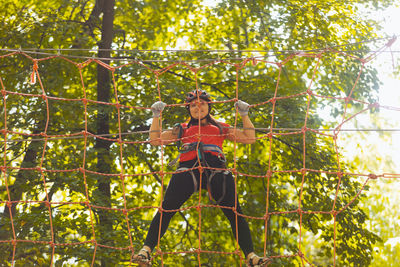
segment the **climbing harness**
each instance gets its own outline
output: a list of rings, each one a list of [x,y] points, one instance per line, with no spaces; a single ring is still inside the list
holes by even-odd
[[[205,144],[201,142],[195,142],[191,143],[183,144],[180,150],[180,155],[168,164],[171,166],[174,165],[178,160],[181,154],[186,153],[192,151],[197,151],[197,155],[198,159],[195,164],[191,168],[185,167],[180,167],[175,171],[180,172],[188,171],[191,175],[193,180],[194,188],[195,193],[198,189],[198,184],[195,176],[193,172],[193,168],[199,163],[206,167],[210,167],[205,157],[205,152],[214,152],[218,153],[218,157],[222,164],[222,168],[225,168],[225,163],[226,161],[225,156],[222,150],[218,145],[210,144]],[[230,172],[226,170],[220,170],[208,169],[204,172],[207,177],[207,188],[209,196],[210,201],[212,201],[212,193],[211,184],[212,180],[217,173],[222,173],[223,177],[222,196],[217,200],[215,200],[216,204],[219,204],[224,198],[226,194],[226,177]]]
[[[202,161],[204,157],[204,152],[214,152],[218,153],[218,157],[225,165],[225,156],[221,148],[217,145],[209,144],[205,144],[201,142],[195,142],[191,143],[184,144],[180,147],[179,152],[180,152],[178,156],[167,165],[172,166],[177,163],[179,159],[181,154],[196,150],[197,150],[197,154],[200,161]],[[178,134],[178,138],[180,139],[180,137]]]

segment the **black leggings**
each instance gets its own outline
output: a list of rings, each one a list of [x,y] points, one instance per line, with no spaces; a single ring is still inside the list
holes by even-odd
[[[162,208],[166,210],[178,210],[192,194],[199,189],[200,181],[200,175],[197,168],[193,172],[197,184],[196,191],[194,180],[190,171],[187,171],[173,174],[166,191],[162,204]],[[211,180],[210,189],[212,198],[219,201],[218,205],[222,206],[235,207],[235,184],[231,172],[216,172]],[[246,256],[253,251],[253,245],[250,230],[247,222],[243,216],[237,216],[238,227],[238,241],[239,245]],[[151,223],[144,245],[148,246],[153,250],[158,243],[160,219],[160,211],[158,211]],[[236,217],[234,211],[230,208],[220,208],[229,221],[233,234],[236,238]],[[160,238],[164,235],[171,219],[176,212],[163,212],[162,217]],[[210,167],[219,168],[223,166],[221,161],[216,157],[206,153],[207,162]],[[202,180],[202,189],[207,189],[207,176],[212,174],[209,169],[203,169]],[[183,167],[190,168],[196,165],[196,160],[193,160],[180,163],[178,169]],[[242,212],[238,201],[236,210],[240,215]],[[226,186],[224,194],[223,187]],[[225,183],[224,181],[225,174]]]

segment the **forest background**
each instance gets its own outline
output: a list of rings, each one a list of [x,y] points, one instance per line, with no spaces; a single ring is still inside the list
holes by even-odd
[[[129,266],[132,252],[140,249],[151,219],[161,199],[160,192],[165,189],[169,176],[159,174],[160,169],[171,173],[174,169],[164,164],[177,155],[177,147],[153,147],[146,143],[151,115],[149,107],[159,98],[170,105],[181,104],[186,92],[197,87],[209,91],[218,104],[214,105],[214,116],[233,125],[236,120],[232,100],[237,97],[253,105],[272,98],[279,76],[279,96],[295,95],[306,91],[311,81],[313,92],[332,98],[312,98],[306,126],[313,129],[330,129],[338,124],[345,110],[352,115],[366,107],[358,101],[351,101],[345,105],[333,98],[348,96],[362,67],[354,58],[337,53],[324,53],[314,74],[316,58],[299,56],[284,65],[281,76],[275,64],[248,65],[241,70],[237,80],[234,64],[215,64],[195,74],[185,66],[176,66],[159,76],[160,94],[153,70],[160,70],[179,60],[196,67],[203,66],[214,59],[236,64],[241,59],[257,56],[269,61],[281,61],[296,52],[332,47],[361,58],[390,40],[379,33],[380,23],[376,18],[365,15],[364,11],[382,9],[395,5],[395,1],[360,0],[355,1],[219,1],[211,5],[200,1],[140,1],[120,0],[77,1],[55,0],[50,1],[4,0],[0,4],[1,23],[0,40],[2,56],[19,47],[34,57],[45,57],[44,53],[57,55],[57,51],[73,61],[82,62],[88,58],[101,58],[103,62],[116,66],[136,59],[144,64],[128,64],[114,73],[98,64],[89,64],[81,69],[59,58],[38,62],[38,73],[48,96],[53,98],[44,102],[39,82],[30,83],[32,60],[20,54],[1,58],[0,73],[4,95],[1,113],[3,164],[0,183],[0,265],[19,266],[47,266],[53,263],[57,266]],[[391,266],[400,255],[399,244],[388,245],[386,241],[397,232],[392,223],[398,213],[384,208],[393,202],[378,191],[367,192],[370,181],[360,195],[351,202],[362,187],[365,176],[343,176],[338,195],[338,158],[331,138],[309,132],[305,136],[306,148],[303,152],[303,135],[282,135],[261,139],[251,145],[227,145],[225,149],[228,159],[242,175],[237,176],[239,199],[246,215],[262,217],[268,202],[268,211],[277,213],[266,221],[249,219],[257,252],[277,256],[272,266],[300,266],[302,262],[299,252],[299,238],[301,233],[301,251],[313,265],[324,266],[334,264],[333,249],[335,244],[335,263],[339,266]],[[178,212],[159,248],[166,253],[198,249],[199,212],[194,208]],[[222,213],[217,208],[201,208],[201,249],[233,253],[236,247],[233,236]],[[304,126],[308,97],[303,95],[276,101],[273,128],[300,128]],[[379,102],[378,94],[380,83],[376,69],[367,63],[351,97],[370,103]],[[260,137],[264,136],[271,120],[272,103],[253,107],[250,114]],[[350,161],[341,160],[343,171],[357,173],[375,172],[375,165],[388,159],[377,156],[372,163],[359,156]],[[224,263],[228,266],[239,266],[241,259],[233,254],[200,253],[201,266]],[[162,259],[163,265],[196,266],[200,260],[195,253],[165,254]],[[163,125],[169,127],[188,118],[185,109],[178,105],[168,107],[163,116]],[[335,224],[331,214],[319,213],[300,214],[284,212],[297,210],[300,193],[302,210],[330,212],[350,205],[336,216]],[[370,109],[367,116],[374,126],[381,127],[379,109]],[[36,138],[46,135],[73,135],[83,131],[93,133],[97,137],[80,135],[75,138]],[[304,177],[300,172],[283,173],[278,171],[302,169],[304,163],[309,169],[322,170],[327,173],[308,172]],[[370,150],[367,135],[359,134],[359,147]],[[255,179],[251,176],[265,175],[269,169],[275,172],[269,179]],[[88,101],[59,101],[55,99],[82,99],[84,86]],[[190,50],[182,51],[162,51],[183,45]],[[116,103],[114,85],[118,93],[118,102],[123,108],[103,103]],[[198,198],[194,197],[184,206],[189,207],[197,204]],[[123,136],[122,143],[118,141],[118,133],[131,133]],[[154,260],[155,267],[162,263],[158,255]],[[50,241],[56,244],[77,243],[70,245],[51,246]],[[391,181],[384,181],[382,188],[390,186]],[[390,137],[383,132],[382,136],[388,141]],[[46,201],[62,204],[46,205]],[[165,162],[161,165],[160,150]],[[208,204],[207,197],[203,195],[204,204]]]

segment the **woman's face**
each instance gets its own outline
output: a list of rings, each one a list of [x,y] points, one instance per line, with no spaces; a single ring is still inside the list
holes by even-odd
[[[191,116],[195,119],[202,119],[208,115],[209,109],[208,102],[202,99],[199,100],[195,99],[189,103],[189,109]]]

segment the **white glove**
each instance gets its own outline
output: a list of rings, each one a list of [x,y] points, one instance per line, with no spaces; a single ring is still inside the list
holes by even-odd
[[[153,117],[157,118],[160,117],[161,112],[162,112],[166,105],[167,104],[161,101],[158,101],[154,103],[151,107],[151,109],[153,113]]]
[[[234,104],[235,108],[237,108],[239,113],[241,116],[245,116],[248,115],[249,107],[250,107],[248,103],[247,103],[243,101],[239,100]]]

